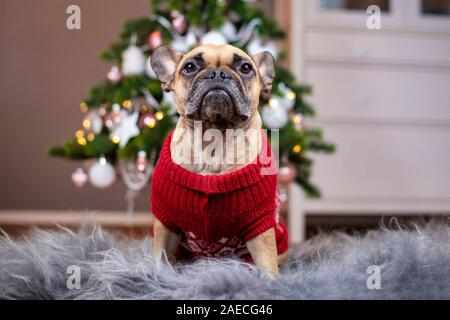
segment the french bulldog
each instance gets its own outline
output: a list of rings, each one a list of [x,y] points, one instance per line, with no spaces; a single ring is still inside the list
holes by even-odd
[[[236,173],[255,161],[261,151],[264,142],[261,134],[246,134],[244,140],[232,139],[232,143],[227,143],[224,151],[219,157],[219,161],[208,161],[208,159],[195,159],[193,138],[196,123],[202,123],[202,132],[212,129],[222,134],[224,140],[228,140],[226,133],[227,129],[241,130],[246,133],[251,131],[259,133],[263,125],[258,110],[261,93],[270,93],[275,74],[274,57],[268,52],[263,52],[251,57],[243,51],[230,45],[204,45],[195,48],[185,55],[167,46],[158,47],[151,56],[151,66],[166,92],[173,91],[179,119],[170,142],[170,152],[173,162],[191,173],[202,176],[218,176]],[[247,240],[244,244],[256,266],[272,279],[278,275],[278,265],[286,260],[287,252],[278,255],[275,226],[268,229]],[[157,218],[154,225],[154,254],[159,257],[163,254],[172,257],[188,230],[177,231],[173,228],[168,227],[167,223]],[[226,154],[233,154],[234,161],[227,161]],[[202,148],[208,147],[208,142],[202,142]]]

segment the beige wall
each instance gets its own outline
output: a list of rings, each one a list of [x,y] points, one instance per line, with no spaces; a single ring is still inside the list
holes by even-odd
[[[8,208],[67,209],[121,209],[125,207],[123,197],[125,188],[119,183],[107,191],[94,190],[90,186],[78,191],[72,184],[69,176],[77,168],[77,163],[46,157],[46,148],[53,144],[62,142],[73,134],[80,126],[82,117],[78,106],[93,85],[103,80],[110,65],[99,60],[99,53],[115,40],[125,19],[148,15],[147,0],[124,1],[118,0],[78,0],[74,1],[62,0],[1,0],[0,5],[0,203],[0,209]],[[66,29],[66,7],[71,4],[79,4],[82,11],[82,31],[70,31]],[[139,201],[139,209],[148,209],[148,192],[144,192]]]

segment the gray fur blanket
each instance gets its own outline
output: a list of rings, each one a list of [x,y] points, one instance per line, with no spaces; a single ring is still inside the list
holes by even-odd
[[[382,229],[359,236],[349,236],[342,233],[323,234],[305,243],[299,252],[291,253],[289,263],[283,266],[278,280],[268,281],[251,265],[231,260],[205,260],[190,264],[171,266],[153,261],[151,251],[151,239],[140,241],[120,241],[95,226],[83,227],[76,233],[69,230],[47,231],[35,230],[23,240],[15,241],[4,235],[0,238],[0,299],[450,299],[450,229],[446,223],[407,228]]]

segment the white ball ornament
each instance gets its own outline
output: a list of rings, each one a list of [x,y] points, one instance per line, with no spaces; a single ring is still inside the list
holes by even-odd
[[[197,45],[197,39],[194,32],[193,31],[189,31],[185,36],[176,36],[174,40],[171,45],[171,47],[181,52],[186,52]]]
[[[220,45],[227,44],[228,42],[224,35],[221,32],[217,31],[211,31],[207,33],[201,38],[200,43],[202,45],[206,45],[210,44],[215,45]]]
[[[226,21],[223,25],[220,30],[222,34],[226,37],[228,41],[233,41],[235,40],[237,35],[237,31],[235,26],[232,22],[228,21]]]
[[[281,129],[287,124],[288,120],[288,115],[286,109],[282,107],[276,106],[268,106],[268,105],[263,107],[261,115],[264,123],[269,129]]]
[[[123,61],[122,64],[122,75],[127,76],[140,75],[144,73],[145,69],[145,64],[146,60],[144,55],[141,49],[134,45],[131,45],[123,52],[122,57]]]
[[[89,180],[91,184],[95,187],[100,189],[104,189],[109,187],[115,182],[116,178],[116,173],[114,167],[109,163],[107,161],[104,157],[101,157],[98,162],[92,165],[89,170]]]
[[[290,110],[294,107],[296,99],[296,95],[294,91],[293,91],[283,83],[280,83],[278,86],[279,91],[281,92],[282,96],[280,99],[280,103],[285,109]]]

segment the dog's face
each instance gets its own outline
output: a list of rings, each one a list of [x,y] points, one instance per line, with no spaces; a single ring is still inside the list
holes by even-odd
[[[161,82],[164,90],[169,91],[174,91],[177,110],[182,116],[188,119],[202,121],[208,126],[216,128],[235,128],[241,126],[251,119],[258,109],[260,95],[262,91],[270,91],[274,77],[274,60],[271,54],[267,52],[263,52],[255,56],[251,57],[241,50],[230,45],[205,45],[196,48],[184,55],[167,46],[159,47],[153,54],[151,60],[151,66]]]

